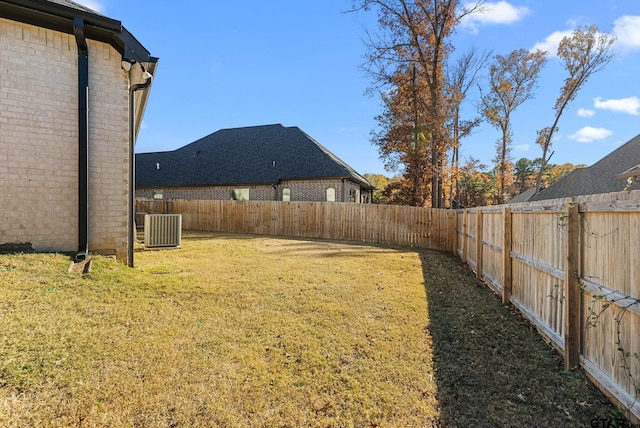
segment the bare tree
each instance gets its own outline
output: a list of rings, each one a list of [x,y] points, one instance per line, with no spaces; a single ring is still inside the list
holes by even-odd
[[[539,74],[547,59],[547,52],[539,50],[531,53],[523,48],[512,52],[506,57],[497,54],[489,70],[489,92],[481,94],[481,112],[490,124],[501,131],[501,137],[496,143],[496,163],[498,187],[498,203],[504,202],[506,182],[511,175],[510,148],[512,140],[511,115],[515,109],[527,100],[533,98]]]
[[[554,121],[551,127],[545,127],[537,132],[537,142],[543,150],[541,166],[536,179],[536,194],[540,191],[542,173],[551,156],[547,157],[548,150],[551,146],[554,133],[558,130],[557,126],[560,118],[568,104],[575,99],[578,92],[591,75],[603,69],[612,60],[613,56],[609,51],[616,38],[607,33],[601,33],[595,25],[587,28],[579,28],[573,31],[571,36],[563,38],[559,45],[557,53],[569,75],[566,79],[554,106],[555,114]]]
[[[449,193],[451,201],[455,200],[459,192],[459,186],[458,184],[460,176],[459,157],[459,149],[461,139],[469,135],[474,127],[478,126],[480,122],[479,118],[463,120],[461,117],[461,109],[470,88],[477,83],[479,77],[479,73],[486,63],[490,55],[488,51],[478,54],[477,48],[473,47],[459,58],[452,67],[447,70],[447,81],[448,89],[451,99],[451,111],[452,115],[451,120],[451,151],[451,176]]]

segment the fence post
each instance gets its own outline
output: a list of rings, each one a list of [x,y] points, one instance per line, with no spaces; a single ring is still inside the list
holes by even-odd
[[[461,232],[462,234],[462,252],[461,256],[463,263],[467,264],[467,254],[468,240],[467,242],[468,234],[467,226],[468,222],[468,210],[464,208],[463,215],[463,223]]]
[[[565,295],[566,306],[564,311],[565,315],[564,324],[564,344],[565,348],[564,365],[566,371],[576,367],[579,363],[580,337],[580,311],[581,297],[579,287],[579,204],[567,204],[567,213],[566,224],[567,228],[566,239],[566,244]]]
[[[503,213],[503,226],[504,230],[503,237],[503,288],[502,300],[503,304],[509,304],[512,290],[512,261],[511,257],[512,239],[512,214],[509,207],[505,207]]]
[[[483,215],[482,211],[480,207],[478,207],[476,213],[476,277],[482,281],[483,275],[483,264],[482,260],[483,248]]]

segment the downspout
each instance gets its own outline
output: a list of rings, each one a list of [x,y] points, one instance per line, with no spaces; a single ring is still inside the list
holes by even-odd
[[[132,85],[129,90],[129,208],[128,225],[129,231],[127,255],[128,267],[134,267],[134,243],[136,238],[135,215],[135,138],[136,134],[135,125],[135,92],[146,88],[151,84],[153,76],[142,68],[143,72],[143,76],[147,79],[144,83]]]
[[[89,139],[89,70],[88,49],[84,31],[84,22],[82,18],[75,17],[73,23],[74,33],[78,50],[78,129],[79,133],[78,144],[78,251],[75,257],[75,262],[85,260],[88,254],[88,194],[89,190],[88,179]]]

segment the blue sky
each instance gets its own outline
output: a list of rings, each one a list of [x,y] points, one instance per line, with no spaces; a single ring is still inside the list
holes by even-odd
[[[278,123],[300,128],[361,173],[381,173],[390,177],[370,140],[370,132],[377,127],[375,116],[381,112],[379,99],[364,94],[371,80],[361,69],[364,51],[364,29],[376,30],[374,13],[343,14],[351,7],[351,0],[302,1],[298,0],[246,0],[242,2],[214,1],[186,1],[182,3],[145,0],[75,0],[122,23],[160,61],[137,144],[136,152],[173,150],[220,129]],[[471,46],[505,56],[514,49],[541,47],[554,53],[559,40],[578,25],[594,25],[618,37],[614,47],[615,58],[605,69],[591,78],[562,118],[553,147],[552,163],[592,164],[640,132],[640,0],[510,0],[486,2],[485,13],[476,15],[458,28],[453,40],[456,49],[454,56],[463,53]],[[515,159],[540,157],[541,151],[535,144],[536,130],[552,124],[553,105],[565,78],[562,68],[554,56],[541,74],[535,98],[522,105],[512,116],[514,139],[512,155]],[[462,142],[461,157],[473,156],[490,166],[499,132],[486,124]],[[474,92],[465,111],[473,116],[478,99]]]

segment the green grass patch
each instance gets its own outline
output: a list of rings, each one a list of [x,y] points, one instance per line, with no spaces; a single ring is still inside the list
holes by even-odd
[[[564,373],[545,342],[472,278],[458,260],[441,253],[320,241],[185,232],[182,249],[163,251],[137,251],[135,270],[108,258],[95,256],[90,274],[68,273],[69,257],[55,254],[0,255],[0,426],[358,426],[501,426],[556,426],[556,422],[587,424],[593,417],[606,417],[613,410],[579,373]]]

